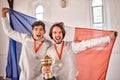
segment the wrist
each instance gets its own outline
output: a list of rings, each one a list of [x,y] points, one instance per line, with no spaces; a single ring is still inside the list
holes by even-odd
[[[6,14],[2,14],[2,17],[6,17]]]

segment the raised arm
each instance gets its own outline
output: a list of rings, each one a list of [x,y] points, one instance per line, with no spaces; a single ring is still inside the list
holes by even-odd
[[[3,29],[6,35],[11,38],[15,40],[15,41],[22,42],[27,35],[25,34],[20,33],[12,29],[8,21],[7,14],[9,10],[9,8],[2,8],[2,19]]]
[[[87,50],[85,49],[89,48],[100,45],[109,43],[110,41],[110,40],[114,39],[114,38],[117,34],[117,32],[113,32],[110,36],[108,36],[97,38],[92,39],[84,41],[78,42],[73,42],[72,44],[72,48],[75,53],[79,52],[80,51]]]

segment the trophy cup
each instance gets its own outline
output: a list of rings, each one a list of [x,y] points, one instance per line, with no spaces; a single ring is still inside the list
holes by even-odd
[[[41,63],[42,67],[47,67],[51,68],[51,67],[53,63],[53,59],[47,55],[44,57],[45,58],[41,60]],[[53,73],[51,69],[48,73],[43,74],[44,76],[44,80],[55,80],[54,74]]]

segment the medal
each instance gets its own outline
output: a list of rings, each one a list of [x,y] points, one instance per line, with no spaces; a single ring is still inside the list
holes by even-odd
[[[44,40],[42,41],[41,42],[37,47],[36,42],[36,40],[34,40],[34,50],[36,54],[37,52],[40,48],[44,42]]]
[[[62,64],[61,60],[58,60],[58,64],[56,64],[60,67],[64,66],[63,65],[63,62]]]
[[[54,43],[54,48],[58,56],[59,60],[57,65],[60,67],[64,66],[63,65],[61,61],[60,61],[62,57],[62,54],[64,46],[64,42],[63,40],[62,45],[60,51],[61,52],[58,52],[57,47]]]
[[[58,64],[59,67],[62,67],[63,65],[60,61]]]
[[[54,48],[57,54],[59,59],[63,58],[62,57],[62,54],[64,46],[64,42],[63,40],[60,52],[59,53],[57,47],[54,43]]]

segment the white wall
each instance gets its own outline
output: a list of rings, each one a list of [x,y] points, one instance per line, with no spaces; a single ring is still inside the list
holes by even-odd
[[[108,66],[107,79],[105,80],[120,80],[120,75],[119,77],[120,73],[120,61],[119,63],[120,59],[120,54],[112,54],[111,57],[109,67]]]
[[[76,27],[90,27],[91,22],[90,19],[91,19],[90,14],[90,7],[89,9],[90,4],[88,3],[92,0],[67,0],[67,7],[65,8],[61,8],[60,1],[62,0],[28,0],[22,1],[18,0],[14,0],[14,9],[18,11],[29,15],[34,16],[34,7],[38,5],[39,4],[43,5],[45,8],[45,20],[47,21],[54,22],[58,22],[60,21],[65,22],[65,25]],[[104,0],[105,4],[105,9],[107,14],[106,17],[107,17],[106,21],[107,26],[111,29],[119,32],[118,35],[116,42],[114,46],[113,51],[112,53],[110,62],[107,75],[107,80],[120,80],[120,75],[119,77],[120,72],[120,68],[119,70],[120,65],[119,60],[120,62],[120,51],[119,47],[120,43],[120,28],[119,30],[120,22],[120,11],[119,7],[120,0]],[[4,73],[6,63],[6,59],[8,47],[8,39],[6,35],[4,33],[2,29],[2,27],[0,27],[0,37],[1,35],[0,42],[0,75],[3,75]],[[8,0],[0,0],[0,9],[5,6],[5,7],[8,6],[7,1]],[[1,24],[1,20],[0,22],[0,26],[2,26]],[[37,1],[37,5],[36,3]],[[1,12],[0,14],[1,16]]]
[[[107,80],[120,80],[120,75],[119,77],[120,71],[120,61],[119,63],[120,59],[120,28],[119,30],[120,24],[120,8],[119,10],[120,4],[119,6],[120,0],[104,0],[106,1],[107,9],[106,9],[108,14],[107,15],[108,26],[112,28],[110,29],[117,31],[118,32],[118,36],[115,44],[113,50],[111,57],[111,58],[108,70],[107,76]]]

